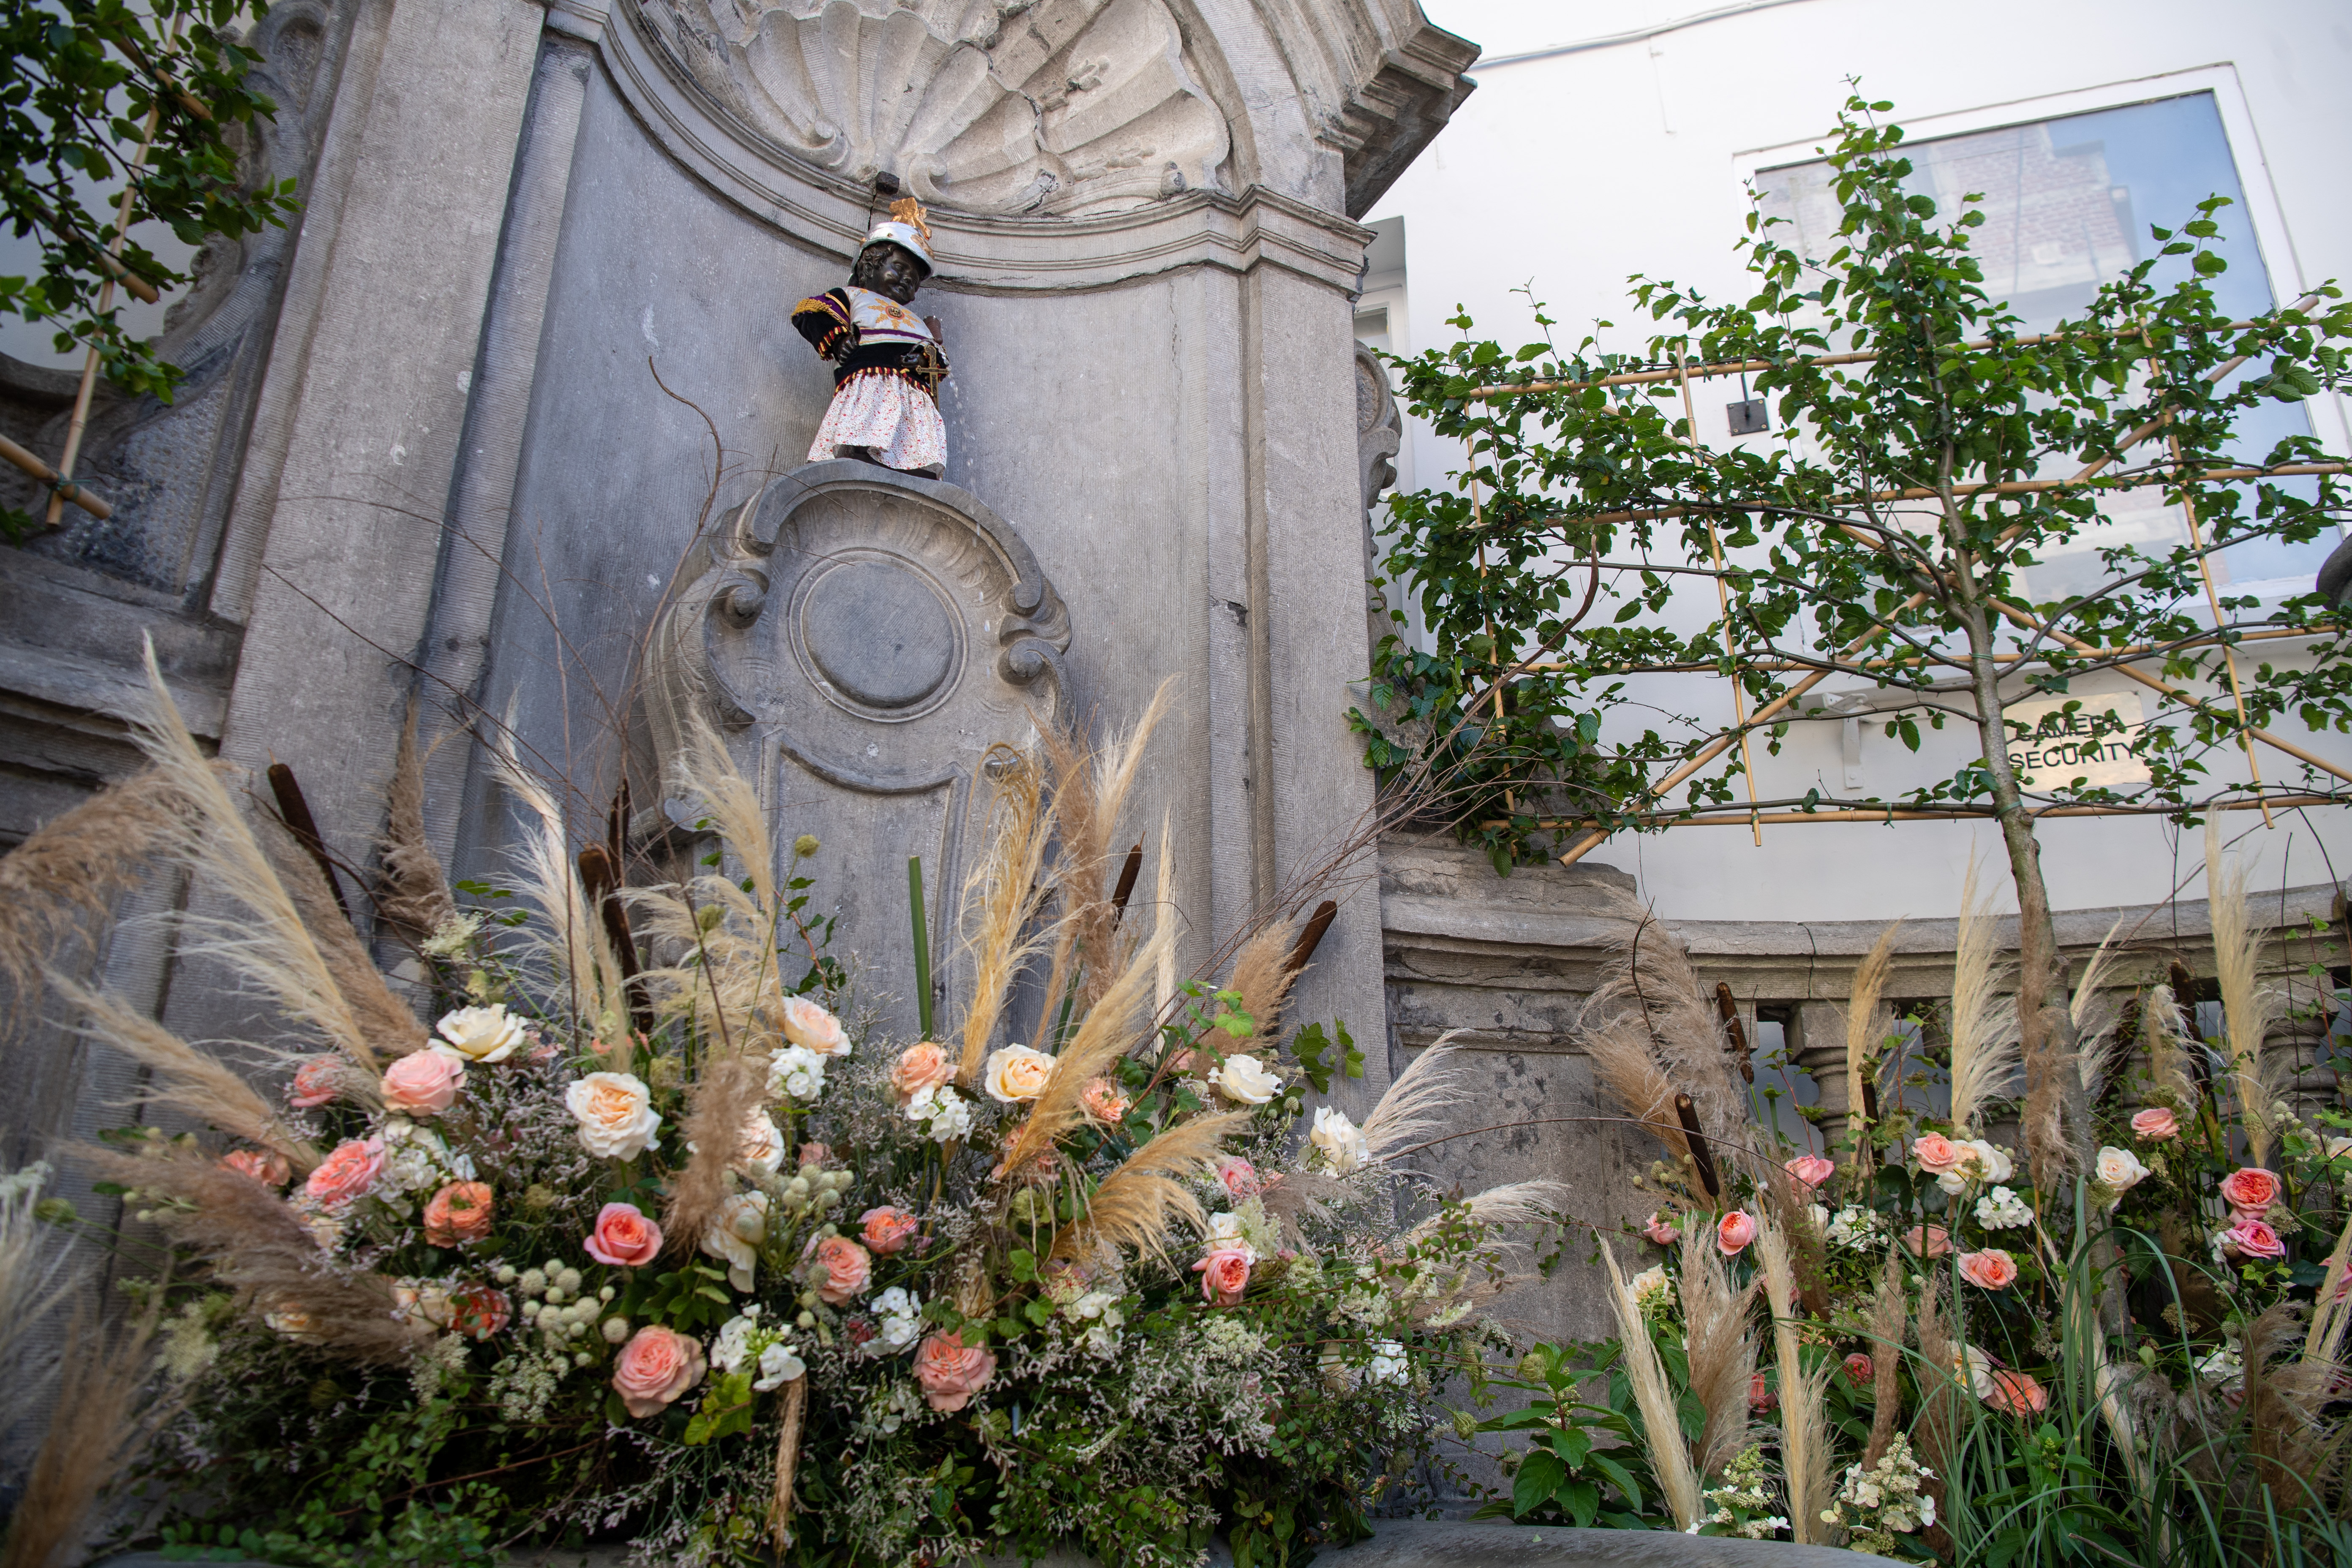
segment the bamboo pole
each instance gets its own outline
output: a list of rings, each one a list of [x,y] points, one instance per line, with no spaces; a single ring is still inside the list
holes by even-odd
[[[119,258],[125,241],[138,187],[137,179],[150,154],[160,123],[163,96],[159,92],[152,103],[140,146],[126,172],[126,183],[118,207],[114,232],[105,249],[109,279],[101,285],[97,313],[102,317],[110,310],[118,275],[127,279],[131,275]],[[88,348],[58,470],[61,476],[69,476],[75,468],[86,426],[101,355],[95,341]],[[45,528],[55,529],[61,524],[66,497],[61,489],[53,489],[44,520]],[[185,16],[175,21],[171,42],[176,47]],[[142,297],[152,302],[158,297],[151,286]],[[159,79],[168,86],[170,80],[156,70]]]
[[[2348,804],[2343,795],[2300,795],[2275,798],[2213,803],[2209,805],[2133,806],[2090,805],[2050,806],[2030,812],[2035,818],[2053,817],[2168,815],[2181,811],[2218,812]],[[1843,808],[1811,812],[1792,811],[1762,814],[1762,821],[1777,825],[1835,822],[1995,821],[1996,814],[1989,807],[1981,811]],[[1733,815],[1643,817],[1625,825],[1662,828],[1696,826],[1733,826],[1746,825],[1751,818],[1745,811]],[[1538,826],[1550,830],[1599,826],[1594,818],[1544,820]]]
[[[43,459],[5,437],[0,437],[0,457],[51,489],[55,497],[73,502],[101,521],[112,516],[110,505],[80,486],[65,479]]]
[[[2095,657],[2103,659],[2136,658],[2213,644],[2221,640],[2218,634],[2189,639],[2159,648],[2152,645],[2129,645],[2122,647],[2095,650]],[[1719,668],[1713,661],[1674,664],[1622,666],[1594,672],[1601,675],[1708,673]],[[1966,661],[1948,656],[1937,659],[1916,654],[1901,658],[1859,661],[1861,669],[1903,668],[1937,661],[1966,668]],[[2252,630],[2239,633],[2236,641],[2252,641],[2307,637],[2325,634],[2316,629],[2292,627]],[[1818,669],[1818,662],[1786,660],[1749,660],[1747,668],[1770,673],[1788,673]],[[1564,660],[1533,661],[1517,668],[1528,674],[1576,668]],[[2047,654],[2002,653],[1990,656],[1997,663],[2047,662]]]

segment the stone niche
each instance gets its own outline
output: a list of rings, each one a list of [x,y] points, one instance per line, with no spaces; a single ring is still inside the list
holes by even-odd
[[[683,566],[650,645],[644,689],[647,739],[661,779],[699,725],[717,732],[757,789],[775,833],[780,871],[800,834],[814,835],[822,847],[807,869],[825,885],[824,910],[854,934],[834,954],[861,967],[859,994],[904,1038],[916,1030],[907,858],[923,858],[935,993],[944,999],[956,971],[958,897],[992,777],[1013,766],[1060,711],[1068,613],[1017,531],[966,490],[853,459],[806,465],[773,480],[727,517]],[[641,842],[693,825],[689,807],[668,799],[633,824]]]

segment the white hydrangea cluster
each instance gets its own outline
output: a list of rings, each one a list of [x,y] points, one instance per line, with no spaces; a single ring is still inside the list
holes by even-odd
[[[722,1326],[710,1346],[709,1363],[721,1373],[731,1376],[748,1366],[755,1366],[759,1374],[752,1385],[756,1392],[770,1392],[805,1374],[806,1366],[793,1342],[790,1326],[761,1321],[760,1306],[754,1302]]]
[[[922,1329],[922,1304],[919,1295],[896,1285],[875,1295],[867,1305],[877,1320],[877,1336],[873,1342],[877,1353],[894,1354],[911,1347],[920,1336]]]
[[[1866,1468],[1858,1463],[1847,1468],[1835,1498],[1836,1506],[1822,1511],[1822,1521],[1845,1526],[1851,1532],[1848,1548],[1871,1555],[1892,1555],[1901,1546],[1893,1537],[1916,1532],[1936,1523],[1937,1511],[1933,1496],[1921,1489],[1922,1480],[1934,1479],[1934,1472],[1917,1462],[1906,1436],[1898,1434],[1875,1466]]]
[[[1870,1247],[1876,1237],[1884,1234],[1886,1228],[1885,1221],[1874,1211],[1863,1205],[1845,1205],[1831,1216],[1823,1228],[1825,1240],[1831,1247],[1843,1249],[1862,1250]]]
[[[2021,1228],[2032,1225],[2032,1210],[2007,1185],[1996,1185],[1975,1204],[1975,1215],[1979,1224],[1988,1230]]]
[[[909,1098],[902,1110],[906,1119],[922,1127],[925,1136],[942,1144],[964,1137],[971,1130],[971,1108],[950,1087],[940,1086],[919,1089]]]
[[[825,1057],[803,1046],[790,1044],[771,1058],[766,1089],[771,1098],[787,1098],[806,1103],[816,1100],[825,1089]]]
[[[1367,1386],[1402,1386],[1410,1377],[1410,1362],[1402,1344],[1392,1339],[1377,1342],[1372,1347],[1372,1356],[1364,1372],[1364,1381]]]
[[[1686,1527],[1686,1533],[1696,1534],[1710,1527],[1724,1528],[1738,1538],[1767,1541],[1790,1526],[1786,1517],[1765,1513],[1772,1500],[1767,1489],[1771,1476],[1759,1443],[1744,1449],[1725,1468],[1723,1486],[1706,1489],[1702,1496],[1713,1507],[1710,1512]]]
[[[1122,1342],[1122,1331],[1126,1320],[1117,1293],[1097,1289],[1076,1296],[1059,1308],[1062,1316],[1071,1321],[1087,1325],[1080,1335],[1080,1342],[1095,1356],[1105,1359],[1116,1353]],[[1233,1324],[1232,1319],[1212,1318],[1207,1327],[1213,1329]]]
[[[470,1156],[453,1152],[439,1133],[400,1116],[386,1117],[380,1132],[387,1150],[383,1171],[393,1184],[404,1193],[425,1192],[453,1181],[475,1181],[476,1167]]]

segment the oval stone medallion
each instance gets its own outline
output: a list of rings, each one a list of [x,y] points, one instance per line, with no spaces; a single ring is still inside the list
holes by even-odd
[[[937,691],[950,673],[958,639],[948,610],[930,584],[913,572],[869,560],[852,560],[831,566],[807,584],[801,614],[803,645],[821,675],[850,700],[873,709],[890,710],[910,707]]]

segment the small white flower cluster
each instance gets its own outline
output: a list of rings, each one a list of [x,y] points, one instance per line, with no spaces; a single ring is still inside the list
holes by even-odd
[[[1751,1445],[1730,1461],[1724,1473],[1725,1485],[1705,1490],[1704,1499],[1713,1506],[1712,1511],[1685,1528],[1693,1535],[1710,1526],[1728,1526],[1738,1538],[1759,1541],[1774,1538],[1780,1531],[1790,1529],[1787,1518],[1762,1512],[1772,1501],[1767,1490],[1769,1474],[1760,1444]]]
[[[2200,1379],[2226,1385],[2242,1379],[2244,1369],[2242,1355],[2236,1346],[2226,1343],[2217,1348],[2197,1363],[2196,1373]]]
[[[1402,1386],[1409,1380],[1410,1363],[1402,1344],[1395,1341],[1380,1341],[1372,1346],[1372,1356],[1362,1375],[1366,1386]]]
[[[538,1328],[550,1352],[568,1355],[574,1365],[586,1366],[595,1358],[583,1346],[591,1328],[597,1326],[615,1291],[609,1284],[593,1294],[583,1294],[584,1281],[581,1270],[550,1258],[543,1266],[517,1272],[509,1266],[502,1266],[493,1276],[499,1284],[511,1286],[521,1300],[517,1310],[521,1320]]]
[[[922,1306],[920,1296],[896,1285],[875,1295],[867,1305],[875,1317],[878,1332],[874,1343],[877,1353],[897,1353],[912,1346],[922,1334]]]
[[[428,956],[451,961],[463,957],[486,921],[483,911],[466,911],[453,914],[444,920],[420,945],[423,952]]]
[[[14,1173],[0,1176],[0,1204],[13,1203],[37,1194],[51,1173],[52,1168],[47,1161],[37,1160]]]
[[[802,1045],[788,1045],[771,1058],[766,1088],[770,1098],[788,1098],[803,1103],[815,1101],[825,1088],[825,1057]]]
[[[853,1436],[862,1438],[895,1434],[908,1420],[924,1412],[924,1402],[913,1383],[901,1381],[890,1384],[886,1397],[878,1398],[870,1405],[853,1430]]]
[[[543,1420],[571,1364],[569,1359],[559,1352],[521,1349],[503,1359],[493,1370],[488,1392],[506,1419],[521,1425]],[[451,1334],[443,1338],[463,1350],[463,1337]]]
[[[1876,1237],[1884,1234],[1887,1227],[1884,1218],[1872,1210],[1863,1205],[1846,1205],[1829,1217],[1823,1226],[1824,1238],[1830,1247],[1858,1251],[1869,1248]]]
[[[477,1169],[470,1156],[453,1152],[439,1133],[398,1116],[388,1116],[381,1127],[381,1136],[387,1149],[384,1171],[391,1183],[403,1192],[415,1193],[435,1189],[450,1181],[475,1181]]]
[[[1898,1547],[1894,1535],[1913,1533],[1935,1524],[1937,1514],[1934,1497],[1921,1489],[1922,1480],[1934,1479],[1934,1472],[1917,1463],[1906,1436],[1898,1434],[1876,1465],[1866,1469],[1859,1462],[1847,1468],[1834,1500],[1838,1506],[1822,1511],[1823,1522],[1844,1525],[1851,1532],[1848,1548],[1871,1555],[1891,1555]]]
[[[1079,1340],[1091,1354],[1106,1359],[1117,1352],[1121,1343],[1121,1331],[1126,1321],[1117,1293],[1097,1289],[1077,1296],[1060,1308],[1062,1317],[1087,1325]],[[1211,1318],[1203,1328],[1204,1338],[1230,1327],[1243,1332],[1237,1320],[1220,1316]]]
[[[2033,1217],[2032,1209],[2007,1185],[1996,1185],[1975,1204],[1975,1215],[1980,1226],[1989,1230],[2022,1228],[2031,1225]]]
[[[972,1122],[971,1106],[950,1087],[940,1086],[919,1089],[909,1098],[902,1110],[907,1120],[921,1127],[925,1135],[935,1142],[947,1143],[969,1134]]]
[[[1268,1343],[1265,1334],[1249,1327],[1238,1317],[1219,1315],[1208,1318],[1199,1325],[1198,1332],[1204,1354],[1210,1360],[1234,1365],[1240,1365],[1255,1360],[1264,1353]]]
[[[723,1325],[709,1348],[709,1363],[724,1374],[732,1375],[750,1366],[756,1366],[758,1376],[751,1385],[756,1392],[770,1392],[805,1374],[806,1366],[792,1341],[792,1330],[787,1326],[761,1322],[760,1306],[754,1302]]]

